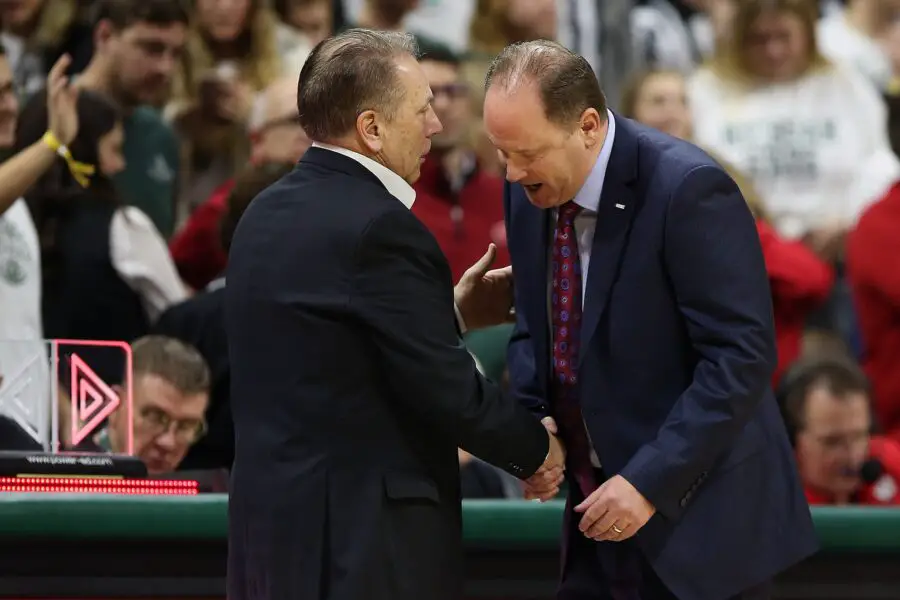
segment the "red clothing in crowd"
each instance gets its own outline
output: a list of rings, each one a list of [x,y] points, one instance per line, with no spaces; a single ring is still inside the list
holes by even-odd
[[[480,170],[474,160],[460,188],[456,193],[444,173],[440,160],[433,151],[422,166],[420,179],[414,184],[417,195],[412,211],[435,237],[448,260],[455,284],[467,268],[483,256],[489,243],[494,242],[497,247],[497,257],[492,268],[500,268],[510,264],[506,241],[503,208],[503,180]]]
[[[870,458],[879,461],[883,469],[881,474],[874,482],[864,484],[852,499],[852,504],[865,505],[900,505],[900,444],[890,438],[875,436],[870,440],[869,451]],[[832,499],[820,492],[807,488],[805,492],[809,505],[827,505],[833,503]]]
[[[856,228],[848,235],[846,254],[847,274],[852,287],[865,351],[863,365],[872,384],[875,410],[879,426],[895,439],[900,440],[900,348],[900,183],[894,185],[884,198],[871,206],[863,213]]]
[[[758,220],[757,225],[772,293],[778,361],[772,384],[776,386],[782,374],[800,356],[803,333],[807,316],[811,310],[826,300],[834,281],[834,271],[802,243],[781,238],[769,224]]]
[[[202,290],[214,279],[220,276],[224,270],[227,262],[227,255],[222,247],[220,239],[220,223],[227,209],[227,200],[235,184],[234,179],[229,179],[212,192],[209,198],[194,211],[185,226],[170,240],[170,251],[179,273],[184,281],[195,290]]]

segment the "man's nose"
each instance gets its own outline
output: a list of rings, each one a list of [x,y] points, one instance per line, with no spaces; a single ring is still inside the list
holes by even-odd
[[[443,131],[443,126],[440,120],[434,111],[432,109],[431,113],[432,117],[429,122],[428,137],[432,136]]]
[[[177,66],[178,61],[173,52],[163,52],[157,59],[155,65],[155,70],[158,74],[166,76],[171,76],[174,72]]]
[[[171,427],[155,438],[154,443],[162,448],[170,451],[175,449],[178,444],[175,434]]]
[[[526,171],[514,165],[512,161],[506,160],[506,178],[508,182],[514,183],[518,182],[525,178],[526,174]]]

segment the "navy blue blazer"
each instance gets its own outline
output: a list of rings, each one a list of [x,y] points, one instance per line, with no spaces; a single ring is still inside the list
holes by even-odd
[[[657,513],[636,536],[637,543],[663,582],[682,600],[722,600],[765,580],[816,551],[817,544],[809,510],[800,485],[793,455],[770,386],[776,353],[770,288],[754,220],[735,183],[718,164],[697,147],[616,116],[616,134],[599,206],[585,293],[579,372],[581,406],[590,435],[607,476],[622,474],[657,508]],[[509,376],[514,396],[540,415],[554,414],[548,388],[551,360],[548,312],[548,253],[554,213],[531,205],[520,185],[506,185],[505,202],[509,250],[516,283],[515,303],[518,321],[509,349]]]

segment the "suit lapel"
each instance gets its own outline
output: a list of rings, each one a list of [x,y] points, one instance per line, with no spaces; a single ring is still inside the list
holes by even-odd
[[[622,255],[636,210],[637,199],[632,186],[637,176],[637,133],[628,120],[616,115],[616,133],[599,205],[595,232],[593,239],[584,302],[581,336],[581,348],[587,346],[608,304],[610,293],[621,263]],[[585,352],[580,352],[579,363],[583,358]]]
[[[514,273],[518,283],[523,285],[526,314],[524,315],[533,344],[534,356],[541,385],[546,389],[550,361],[549,336],[549,317],[547,304],[548,296],[548,266],[551,211],[537,209],[526,200],[520,204],[527,232],[520,238],[527,241],[528,255],[525,264],[536,265],[537,268]],[[529,243],[528,240],[540,240],[540,243]]]

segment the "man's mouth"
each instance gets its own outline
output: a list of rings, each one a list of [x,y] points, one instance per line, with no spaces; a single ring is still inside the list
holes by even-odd
[[[542,186],[544,184],[540,183],[536,183],[532,184],[523,184],[523,186],[526,190],[527,191],[533,193],[537,192]]]

